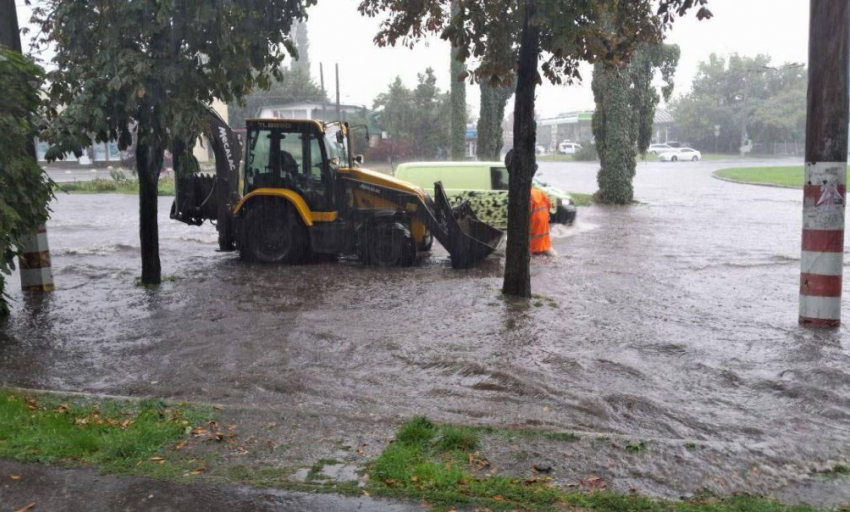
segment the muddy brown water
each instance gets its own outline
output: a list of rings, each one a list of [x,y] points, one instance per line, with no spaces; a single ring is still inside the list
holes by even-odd
[[[213,227],[192,228],[166,219],[171,198],[160,200],[161,253],[167,282],[155,290],[132,285],[138,270],[137,199],[118,195],[61,195],[48,228],[58,290],[46,299],[22,298],[12,277],[13,317],[0,331],[0,384],[135,395],[148,395],[285,409],[294,408],[399,420],[421,413],[445,421],[636,435],[648,439],[691,439],[747,446],[774,446],[820,462],[845,455],[850,435],[850,338],[847,326],[831,331],[807,330],[797,325],[802,192],[793,190],[732,184],[711,178],[711,172],[730,163],[640,164],[635,183],[638,205],[626,208],[581,207],[577,227],[558,230],[554,245],[560,257],[533,261],[533,289],[541,297],[526,304],[503,300],[499,293],[504,256],[500,253],[469,271],[454,271],[441,248],[411,269],[375,269],[347,261],[292,267],[245,264],[232,253],[217,253]],[[552,184],[578,193],[595,191],[595,165],[541,163],[540,176]]]

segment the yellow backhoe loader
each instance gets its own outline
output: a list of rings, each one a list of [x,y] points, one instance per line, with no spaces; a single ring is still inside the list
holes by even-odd
[[[429,249],[433,236],[448,250],[454,268],[467,268],[485,258],[497,248],[504,236],[501,231],[479,221],[468,206],[451,208],[441,185],[435,183],[435,198],[431,198],[419,187],[361,167],[362,156],[352,156],[350,131],[347,123],[325,123],[309,120],[260,119],[247,121],[244,166],[239,161],[243,152],[242,143],[222,119],[211,110],[210,137],[216,160],[216,176],[197,174],[177,177],[177,197],[171,211],[171,218],[198,226],[206,220],[216,221],[221,250],[239,250],[242,259],[270,263],[301,263],[317,254],[336,255],[356,254],[366,264],[385,266],[408,266],[414,262],[418,253]]]

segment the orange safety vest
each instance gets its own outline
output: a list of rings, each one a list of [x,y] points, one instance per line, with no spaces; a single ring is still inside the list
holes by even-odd
[[[545,252],[552,248],[549,233],[549,226],[551,202],[545,193],[541,190],[536,188],[531,188],[531,207],[530,230],[530,252],[533,254]]]

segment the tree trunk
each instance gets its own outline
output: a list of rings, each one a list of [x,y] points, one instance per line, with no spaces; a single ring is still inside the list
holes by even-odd
[[[454,47],[451,49],[450,76],[451,121],[450,132],[450,138],[451,160],[460,161],[465,159],[466,111],[466,86],[465,79],[459,81],[459,77],[465,70],[465,65],[457,59],[458,50]],[[453,0],[451,6],[453,18],[458,11],[458,0]]]
[[[510,175],[509,185],[508,218],[508,236],[506,254],[506,264],[503,288],[503,294],[521,297],[531,297],[529,236],[530,228],[530,199],[532,180],[536,170],[536,153],[535,90],[539,78],[537,66],[540,51],[539,28],[530,24],[530,18],[535,14],[536,8],[534,0],[528,0],[525,6],[521,44],[519,53],[516,96],[514,111],[514,148],[507,162]]]
[[[161,143],[156,135],[150,135],[141,122],[137,128],[138,140],[136,151],[136,162],[139,181],[140,220],[140,235],[142,266],[141,283],[147,285],[156,285],[161,283],[161,267],[159,255],[158,224],[158,184],[159,174],[163,164],[164,150]]]

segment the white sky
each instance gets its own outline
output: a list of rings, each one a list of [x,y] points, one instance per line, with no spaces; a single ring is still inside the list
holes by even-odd
[[[324,63],[325,85],[333,99],[334,63],[340,64],[341,102],[371,107],[373,98],[384,90],[397,75],[409,86],[416,84],[416,75],[429,67],[434,68],[441,89],[447,90],[449,85],[449,45],[435,37],[411,50],[404,48],[377,48],[373,42],[380,20],[364,18],[357,11],[358,0],[322,0],[310,10],[308,26],[310,38],[309,56],[314,78],[318,84],[320,62]],[[676,79],[676,93],[686,92],[697,70],[697,64],[713,53],[724,55],[734,52],[751,56],[762,53],[771,55],[775,64],[786,62],[807,62],[809,0],[709,0],[709,6],[716,17],[699,23],[693,16],[677,21],[667,41],[681,45],[682,55]],[[590,68],[582,70],[586,82],[572,86],[557,86],[546,84],[538,89],[537,110],[542,117],[550,117],[566,111],[593,109],[594,104],[590,86]],[[467,101],[477,113],[478,99],[477,86],[467,86]],[[29,16],[28,9],[18,0],[18,12],[21,26],[25,26]]]

